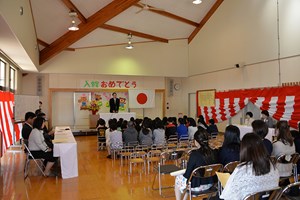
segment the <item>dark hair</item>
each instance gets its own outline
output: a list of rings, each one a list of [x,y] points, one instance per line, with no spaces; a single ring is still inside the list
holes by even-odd
[[[27,112],[25,115],[25,121],[29,120],[27,119],[31,119],[35,117],[36,117],[35,113],[31,112]]]
[[[240,131],[238,127],[233,125],[230,125],[226,127],[224,135],[224,141],[222,147],[226,147],[231,146],[239,149],[240,141]]]
[[[240,161],[244,163],[242,165],[252,164],[253,166],[253,173],[257,176],[263,175],[269,173],[271,169],[271,161],[270,156],[260,136],[254,133],[247,133],[243,138],[241,142],[240,159]],[[275,169],[274,165],[273,166]]]
[[[142,125],[142,129],[141,130],[144,135],[145,135],[149,134],[151,129],[150,130],[151,126],[150,128],[151,124],[151,120],[149,118],[145,118],[143,121]]]
[[[155,129],[164,129],[164,125],[162,121],[163,120],[156,120],[155,123]]]
[[[98,124],[102,126],[106,125],[106,123],[104,119],[103,118],[99,118],[98,120]]]
[[[257,134],[263,139],[265,138],[268,133],[268,126],[264,121],[260,120],[254,120],[251,125],[252,125],[253,131],[253,132]]]
[[[185,124],[185,120],[183,118],[179,118],[178,120],[179,124]]]
[[[285,121],[281,120],[283,121],[278,121],[276,125],[276,127],[278,130],[277,140],[279,140],[283,142],[284,144],[288,144],[287,143],[291,146],[293,145],[293,139],[290,132],[289,128],[290,128],[287,121]]]
[[[41,109],[37,109],[35,112],[35,115],[37,115],[41,113],[42,112]]]
[[[189,117],[190,118],[187,118],[188,123],[189,121],[189,126],[197,127],[195,126],[197,126],[195,120],[193,118]]]
[[[266,110],[262,110],[261,113],[262,114],[267,115],[265,116],[269,117],[269,112]]]
[[[194,137],[194,139],[200,144],[200,148],[196,151],[200,151],[204,158],[204,160],[207,164],[211,164],[215,162],[216,161],[215,156],[213,151],[209,146],[208,142],[209,136],[206,130],[204,129],[199,129],[195,132]]]
[[[246,113],[246,115],[248,115],[252,118],[253,117],[253,113],[249,111],[249,112]]]
[[[112,95],[115,95],[113,94],[117,95],[116,92],[113,92]]]
[[[43,117],[38,117],[34,120],[33,124],[33,128],[36,128],[40,130],[43,130],[42,125],[45,120]]]
[[[215,124],[215,123],[214,119],[209,119],[209,123],[213,125]]]
[[[42,112],[41,112],[37,114],[37,117],[41,117],[45,118],[46,114]]]

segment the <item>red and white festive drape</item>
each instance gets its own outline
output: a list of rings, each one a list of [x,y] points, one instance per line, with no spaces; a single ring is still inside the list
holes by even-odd
[[[9,146],[13,144],[16,141],[20,140],[20,128],[18,125],[14,125],[14,119],[13,121],[14,116],[13,112],[14,100],[14,95],[13,93],[0,91],[0,132],[2,137],[2,141],[0,141],[2,143],[1,148],[2,146],[1,152],[1,156],[2,156]],[[15,131],[15,137],[13,136]]]
[[[297,129],[297,124],[300,120],[300,86],[286,86],[288,87],[268,88],[254,89],[236,90],[221,92],[216,92],[215,97],[215,106],[199,106],[197,99],[197,105],[198,115],[202,114],[207,121],[212,118],[217,122],[220,122],[228,119],[235,115],[242,109],[246,106],[249,101],[255,105],[261,110],[268,110],[270,115],[277,120],[287,120],[290,126]],[[198,91],[197,93],[197,97],[198,99]]]

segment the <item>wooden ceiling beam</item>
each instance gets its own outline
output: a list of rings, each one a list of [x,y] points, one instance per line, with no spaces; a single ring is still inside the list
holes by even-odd
[[[193,26],[198,27],[199,25],[199,24],[195,22],[182,17],[176,15],[169,12],[168,12],[161,10],[154,10],[151,9],[147,10],[147,11],[156,13],[163,16],[179,21]],[[143,8],[143,6],[138,4],[134,4],[134,6],[141,8]],[[150,9],[151,8],[155,8],[155,7],[148,5]]]
[[[205,16],[201,21],[199,24],[199,26],[194,29],[194,30],[191,34],[188,39],[188,43],[190,43],[197,34],[203,27],[210,18],[218,8],[223,2],[225,0],[217,0],[215,3],[208,12]]]
[[[78,25],[79,29],[78,31],[69,31],[59,38],[52,43],[47,47],[40,52],[40,64],[44,63],[65,49],[85,36],[100,26],[119,14],[133,5],[140,0],[115,0],[110,3],[106,6],[101,9],[87,19],[87,23],[82,23]]]
[[[41,46],[48,47],[49,45],[49,44],[42,40],[38,39],[37,40],[38,44],[43,45]],[[75,49],[73,48],[67,48],[64,50],[71,51],[75,51]]]
[[[69,11],[75,11],[77,14],[79,19],[82,23],[86,23],[87,21],[87,20],[84,16],[74,4],[69,0],[61,0],[66,6],[67,7],[71,10]]]
[[[162,38],[155,36],[139,32],[136,31],[123,28],[110,25],[106,24],[104,24],[99,27],[101,28],[117,32],[119,32],[127,34],[131,33],[131,34],[135,36],[144,38],[149,39],[155,41],[163,42],[164,43],[168,43],[168,39]]]

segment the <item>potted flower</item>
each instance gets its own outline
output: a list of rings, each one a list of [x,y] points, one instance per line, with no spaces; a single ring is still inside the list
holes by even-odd
[[[87,107],[89,111],[91,111],[94,116],[100,109],[100,106],[96,100],[91,100],[93,101],[90,101]]]

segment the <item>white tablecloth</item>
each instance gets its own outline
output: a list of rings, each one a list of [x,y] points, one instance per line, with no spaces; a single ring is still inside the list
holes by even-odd
[[[243,136],[247,133],[253,132],[252,126],[239,125],[235,125],[240,129],[240,138],[242,141]],[[275,129],[273,128],[269,128],[269,130],[267,135],[268,136],[264,137],[272,142],[272,136],[275,136]]]
[[[78,170],[77,149],[77,143],[69,127],[56,127],[55,129],[55,133],[53,143],[54,144],[53,153],[54,157],[60,157],[61,168],[62,178],[64,179],[69,178],[78,177]]]
[[[129,121],[131,117],[137,118],[136,117],[136,113],[134,112],[121,112],[119,113],[100,113],[100,118],[104,119],[106,123],[111,119],[116,118],[117,120],[121,118],[123,118],[125,120]]]

